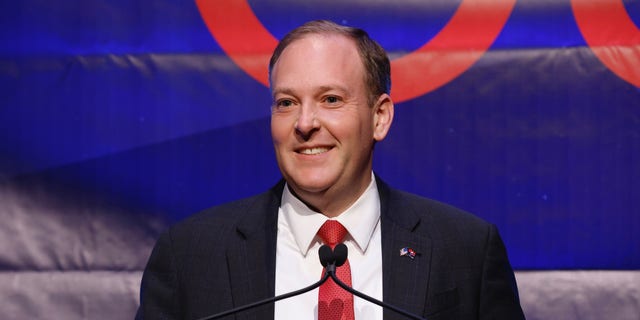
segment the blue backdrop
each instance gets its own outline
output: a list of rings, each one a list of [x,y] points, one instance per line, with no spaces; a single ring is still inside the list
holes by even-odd
[[[0,182],[5,189],[44,192],[65,201],[99,207],[105,204],[128,208],[130,212],[175,222],[203,208],[263,191],[280,180],[269,133],[270,97],[268,89],[236,64],[209,30],[213,24],[193,1],[70,0],[64,1],[2,1],[0,12]],[[592,43],[576,18],[576,9],[590,1],[525,1],[515,2],[489,49],[460,74],[438,87],[397,103],[395,121],[388,139],[377,146],[373,169],[392,186],[458,206],[498,225],[515,269],[640,269],[640,88],[640,1],[617,1],[631,25],[614,43]],[[277,39],[292,28],[310,19],[327,19],[365,29],[387,49],[394,61],[408,55],[439,34],[467,1],[403,1],[383,2],[326,0],[311,2],[275,0],[247,2],[260,23]],[[476,20],[493,22],[492,5],[511,1],[479,1]],[[625,78],[595,53],[604,47],[630,77]],[[218,30],[235,37],[235,42],[252,44],[242,31]],[[447,63],[416,71],[427,81],[435,69],[451,67]],[[473,28],[456,34],[457,39],[475,38]],[[467,54],[464,47],[443,54]],[[240,4],[244,1],[217,1]]]

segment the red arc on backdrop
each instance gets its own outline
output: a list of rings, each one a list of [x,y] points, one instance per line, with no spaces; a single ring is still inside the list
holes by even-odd
[[[437,89],[459,76],[480,59],[493,43],[504,26],[517,0],[463,0],[447,24],[429,41],[413,52],[391,61],[393,87],[391,94],[395,102],[400,102],[415,98]],[[261,23],[246,0],[196,0],[200,13],[210,32],[224,51],[242,70],[261,83],[268,87],[268,61],[278,41]]]
[[[597,57],[604,65],[621,78],[637,87],[640,87],[640,30],[631,19],[624,6],[622,0],[597,1],[589,0],[571,0],[572,10],[578,26],[586,42]]]

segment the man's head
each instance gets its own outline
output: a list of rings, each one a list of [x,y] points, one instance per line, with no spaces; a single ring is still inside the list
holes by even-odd
[[[356,33],[369,40],[364,41],[377,47],[376,54],[382,52],[384,59],[388,68],[388,60],[384,51],[362,31],[352,31],[357,29],[341,27],[328,22],[312,22],[297,29],[285,37],[286,45],[280,45],[274,54],[270,68],[271,89],[273,98],[271,128],[278,165],[292,192],[312,208],[328,216],[336,216],[348,208],[364,191],[371,180],[373,149],[375,142],[384,139],[390,127],[393,117],[393,104],[382,82],[388,84],[388,70],[381,72],[387,75],[375,78],[383,81],[371,81],[367,74],[372,74],[368,68],[374,59],[360,50],[361,46],[350,34]],[[344,29],[353,30],[347,33],[335,31]],[[381,69],[376,65],[376,76]],[[319,29],[312,26],[323,26]]]
[[[289,32],[278,44],[274,51],[269,64],[269,80],[272,81],[271,76],[272,71],[275,64],[279,59],[283,51],[293,42],[299,39],[312,34],[331,34],[340,35],[352,39],[356,45],[361,59],[365,69],[365,80],[368,88],[371,104],[383,93],[389,94],[391,86],[390,71],[390,62],[385,50],[375,41],[369,37],[368,33],[362,29],[338,25],[330,21],[324,20],[316,20],[308,22],[301,26]]]

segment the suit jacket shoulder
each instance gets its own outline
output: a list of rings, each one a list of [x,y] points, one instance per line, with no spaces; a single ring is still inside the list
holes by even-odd
[[[284,183],[282,181],[271,189],[264,193],[204,210],[178,223],[162,234],[155,245],[143,276],[141,288],[141,304],[136,317],[142,319],[193,319],[211,315],[272,296],[274,291],[277,214]],[[261,319],[273,317],[273,304],[238,314],[237,318],[257,318]]]
[[[268,208],[278,207],[282,193],[282,181],[266,192],[246,198],[233,201],[205,209],[172,226],[167,232],[174,237],[183,237],[186,239],[194,239],[194,234],[202,233],[219,235],[233,231],[240,231],[242,237],[246,236],[245,232],[250,232],[262,227],[274,219],[274,211]]]
[[[444,226],[448,227],[457,225],[461,222],[469,225],[474,228],[486,228],[490,223],[470,213],[450,205],[431,199],[403,191],[391,188],[383,185],[381,193],[381,199],[383,192],[385,198],[382,202],[387,203],[389,207],[382,211],[387,214],[386,218],[394,220],[407,226],[416,227],[412,224],[420,220],[424,220],[427,222],[437,222],[439,227]],[[394,214],[394,212],[399,212],[402,214]]]
[[[467,212],[440,202],[391,188],[378,178],[378,187],[381,199],[381,215],[383,258],[383,290],[384,300],[405,309],[432,319],[523,319],[514,276],[502,241],[495,226]],[[402,319],[395,314],[385,310],[385,319]],[[416,254],[412,256],[401,253],[404,248],[410,248]]]

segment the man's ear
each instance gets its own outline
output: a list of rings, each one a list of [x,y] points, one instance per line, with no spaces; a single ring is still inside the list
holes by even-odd
[[[386,136],[391,126],[393,120],[394,114],[394,106],[393,102],[388,94],[384,93],[377,100],[375,104],[373,109],[374,115],[373,119],[374,121],[373,125],[374,125],[373,137],[375,141],[382,141]]]

